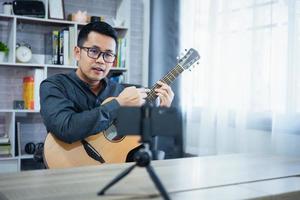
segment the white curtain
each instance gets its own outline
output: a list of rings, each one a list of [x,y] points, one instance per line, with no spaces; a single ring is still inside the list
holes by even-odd
[[[192,71],[183,73],[181,88],[181,96],[183,108],[185,115],[185,152],[200,155],[206,155],[232,153],[272,153],[279,154],[300,155],[300,77],[300,27],[300,0],[182,0],[180,5],[181,23],[181,49],[192,47],[198,50],[201,56],[200,65],[195,67]]]

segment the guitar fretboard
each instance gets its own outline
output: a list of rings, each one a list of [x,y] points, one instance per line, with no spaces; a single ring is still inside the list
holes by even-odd
[[[185,69],[181,66],[178,63],[174,68],[167,73],[160,81],[166,83],[168,85],[170,85]],[[160,85],[156,84],[151,88],[151,89],[147,96],[147,101],[154,102],[157,97],[156,92],[155,94],[155,89],[160,87]]]

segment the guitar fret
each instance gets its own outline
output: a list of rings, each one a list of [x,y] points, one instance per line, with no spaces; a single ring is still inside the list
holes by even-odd
[[[156,84],[155,84],[148,94],[146,98],[148,101],[153,102],[157,97],[157,95],[155,93],[155,87],[156,89],[158,85]]]
[[[177,67],[175,68],[174,69],[175,73],[178,74],[180,73],[177,71],[178,67]]]
[[[175,79],[173,75],[171,70],[168,75],[169,79],[173,81],[174,79],[175,81]]]
[[[189,66],[195,61],[200,58],[198,54],[197,58],[191,60],[187,62],[183,62],[189,59],[188,58],[193,52],[193,50],[190,50],[186,55],[186,56],[181,59],[178,64],[165,75],[160,81],[165,83],[168,85],[169,85],[184,71],[186,67],[182,67],[187,65]],[[157,84],[154,84],[154,85],[150,90],[146,98],[149,101],[154,101],[157,97],[155,90],[156,88],[161,87]]]
[[[153,102],[157,97],[158,96],[154,93],[150,93],[152,94],[148,93],[148,95],[146,99],[151,102]]]
[[[161,81],[169,85],[177,78],[180,73],[184,71],[184,70],[180,65],[176,65],[176,67],[175,67],[166,74],[160,81]],[[159,85],[157,84],[155,84],[150,91],[147,96],[146,99],[151,102],[156,101],[154,100],[158,97],[157,96],[155,92],[155,89],[159,87]]]
[[[176,68],[173,69],[178,73],[176,74],[179,74],[184,71],[184,68],[179,65],[178,64]],[[179,71],[177,71],[178,68]]]
[[[169,79],[168,78],[166,75],[163,80],[165,80],[162,82],[164,82],[169,85],[171,84],[169,83],[173,82]]]
[[[177,77],[173,74],[173,72],[170,73],[171,76],[173,79],[174,80]],[[172,70],[173,71],[173,70]]]

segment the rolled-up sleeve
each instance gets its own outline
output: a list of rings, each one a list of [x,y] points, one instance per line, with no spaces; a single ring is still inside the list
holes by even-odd
[[[53,82],[45,80],[40,87],[40,92],[41,114],[47,129],[47,131],[51,132],[61,140],[65,142],[70,143],[83,139],[89,136],[100,132],[108,128],[112,123],[116,117],[118,108],[120,107],[119,103],[114,99],[98,107],[80,112],[77,112],[74,104],[67,96],[62,87]]]

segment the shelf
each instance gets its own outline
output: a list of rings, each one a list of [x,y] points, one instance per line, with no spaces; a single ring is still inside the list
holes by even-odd
[[[0,66],[6,66],[23,67],[35,67],[42,68],[46,67],[53,68],[60,68],[69,69],[73,69],[77,68],[76,66],[62,65],[46,64],[29,63],[16,63],[2,62],[1,64],[0,62]]]
[[[22,110],[18,109],[19,110],[13,109],[0,109],[0,112],[3,113],[39,113],[39,111],[37,110],[25,110],[27,109]]]
[[[33,159],[34,157],[34,155],[30,154],[27,154],[19,156],[21,159]]]
[[[6,66],[21,67],[25,67],[46,68],[44,67],[53,68],[70,69],[77,69],[77,66],[63,65],[47,64],[43,64],[25,63],[10,63],[2,62],[1,64],[0,62],[0,66]],[[112,67],[111,70],[113,72],[126,72],[127,70],[127,68],[120,68]]]
[[[123,72],[127,71],[127,68],[119,68],[113,67],[112,66],[111,71],[118,71]]]
[[[14,17],[19,21],[36,22],[38,22],[42,24],[57,24],[70,25],[81,24],[73,21],[62,20],[48,19],[42,18],[38,18],[23,16],[19,16],[15,15]]]
[[[0,19],[14,19],[14,18],[18,20],[19,21],[35,22],[39,22],[41,24],[51,24],[68,25],[72,25],[83,26],[87,24],[88,23],[76,22],[77,21],[61,20],[52,19],[40,18],[24,16],[14,15],[10,15],[0,14]],[[129,28],[120,26],[115,26],[114,28],[118,30],[126,30]]]
[[[6,66],[21,67],[35,67],[42,68],[46,66],[43,64],[26,63],[12,63],[6,62],[2,62],[1,61],[0,66]]]
[[[11,142],[11,150],[12,156],[0,157],[0,169],[6,171],[17,171],[31,169],[35,169],[41,163],[36,163],[33,155],[25,153],[24,148],[28,142],[32,142],[36,143],[44,141],[44,137],[47,132],[40,114],[40,110],[14,109],[13,104],[14,100],[21,100],[23,97],[23,79],[27,76],[32,76],[35,78],[34,91],[37,91],[40,82],[50,76],[61,73],[69,73],[77,69],[76,61],[72,55],[70,61],[65,65],[52,64],[53,57],[53,37],[58,35],[53,34],[53,31],[69,30],[69,49],[68,54],[72,53],[73,46],[77,45],[77,38],[79,31],[88,23],[82,23],[68,20],[48,19],[48,4],[50,0],[42,0],[45,7],[45,18],[39,18],[34,16],[14,15],[7,15],[0,12],[1,31],[2,40],[6,43],[10,50],[4,61],[0,63],[1,85],[2,90],[0,96],[1,100],[0,117],[0,133],[8,134]],[[116,8],[115,3],[108,1],[105,6],[96,4],[92,8],[83,1],[79,3],[69,0],[65,5],[65,15],[73,13],[75,8],[81,8],[92,14],[103,16],[110,22],[121,25],[121,22],[127,26],[113,26],[117,32],[120,39],[120,46],[125,47],[129,47],[122,51],[121,62],[123,68],[111,67],[109,74],[114,82],[127,80],[130,62],[130,50],[126,50],[130,47],[131,24],[126,20],[131,20],[130,15],[130,6],[129,1],[121,0],[120,5]],[[32,50],[32,59],[27,63],[21,63],[16,60],[16,44],[24,42],[30,45]],[[112,19],[118,19],[116,22]],[[124,65],[123,61],[126,61]]]
[[[113,74],[113,76],[117,76],[122,74],[128,70],[125,68],[111,68],[110,72],[108,73],[108,77],[111,77]]]
[[[23,159],[33,159],[34,157],[34,155],[30,154],[26,154],[24,155],[12,157],[11,155],[11,157],[7,157],[3,156],[2,158],[0,155],[0,160],[17,160],[18,158]]]
[[[1,157],[0,155],[0,160],[18,160],[18,157],[3,157],[5,156]]]
[[[48,64],[44,65],[47,66],[49,68],[56,68],[71,69],[76,69],[77,67],[77,66],[63,65]]]
[[[0,14],[0,19],[12,19],[15,17],[12,15]]]

